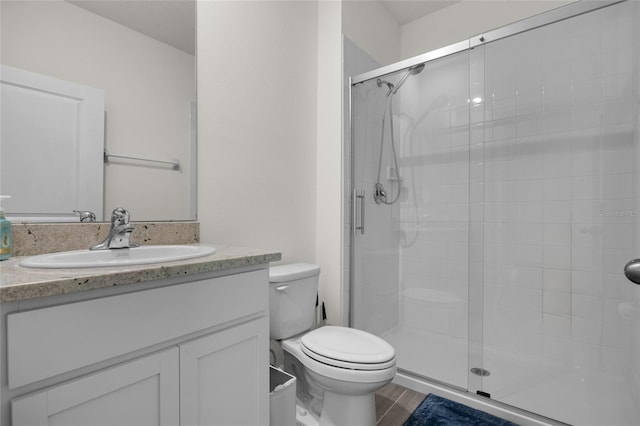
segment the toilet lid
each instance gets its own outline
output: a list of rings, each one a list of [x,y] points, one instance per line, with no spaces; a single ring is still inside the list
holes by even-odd
[[[308,356],[320,362],[334,366],[353,369],[374,370],[389,368],[395,364],[395,350],[391,345],[382,339],[367,332],[346,327],[326,326],[309,332],[300,338],[302,350]]]

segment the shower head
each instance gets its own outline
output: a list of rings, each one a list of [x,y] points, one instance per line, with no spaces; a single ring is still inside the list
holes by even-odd
[[[387,95],[388,95],[394,91],[394,85],[391,83],[385,80],[378,78],[377,81],[378,88],[379,87],[383,86],[381,85],[386,85],[388,89],[388,91]]]
[[[400,80],[395,86],[393,90],[393,94],[397,93],[397,92],[404,83],[409,76],[412,75],[416,75],[420,73],[425,68],[425,64],[419,64],[409,68],[402,78]]]

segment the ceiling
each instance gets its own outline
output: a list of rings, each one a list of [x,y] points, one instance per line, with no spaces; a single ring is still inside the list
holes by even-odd
[[[195,38],[195,0],[165,0],[161,1],[137,0],[66,0],[75,5],[177,48],[194,55],[196,43]],[[378,0],[389,13],[402,25],[453,4],[461,0]]]
[[[380,2],[390,13],[400,25],[403,25],[417,19],[460,1],[461,0],[380,0]]]
[[[161,1],[139,0],[66,0],[71,3],[84,9],[113,21],[191,54],[195,55],[196,38],[195,31],[196,27],[195,18],[196,8],[194,0],[165,0]]]

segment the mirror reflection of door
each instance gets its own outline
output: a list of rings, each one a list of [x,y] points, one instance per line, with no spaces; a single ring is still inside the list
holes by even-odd
[[[104,183],[100,191],[103,203],[96,215],[105,217],[116,206],[123,206],[130,210],[134,221],[173,220],[195,220],[195,186],[196,174],[195,125],[195,0],[139,1],[19,1],[3,0],[0,4],[0,46],[3,65],[102,90],[104,94],[104,147],[111,154],[167,161],[180,160],[179,171],[153,163],[115,160],[97,166],[103,169]],[[57,173],[49,161],[41,167],[50,175]],[[68,220],[77,222],[78,218],[71,210],[64,212]],[[30,158],[13,160],[9,158],[10,163],[30,162]],[[88,211],[88,206],[83,203],[73,208]],[[13,202],[19,202],[21,194],[13,193]],[[59,206],[47,205],[44,210],[58,210]],[[11,152],[3,149],[3,158]],[[104,156],[101,150],[98,156],[101,162]]]
[[[13,197],[4,202],[9,219],[24,221],[69,221],[77,217],[73,210],[88,210],[96,213],[97,220],[102,220],[103,200],[102,194],[103,180],[102,156],[104,129],[104,94],[101,90],[10,67],[2,66],[0,96],[1,105],[0,172],[0,191]]]

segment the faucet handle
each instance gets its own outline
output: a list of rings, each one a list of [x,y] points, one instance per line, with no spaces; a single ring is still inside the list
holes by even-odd
[[[111,225],[114,226],[124,225],[129,223],[130,214],[129,211],[121,207],[117,207],[112,211],[111,218]]]
[[[84,222],[88,223],[89,222],[95,222],[96,220],[96,214],[90,211],[84,211],[74,210],[72,211],[79,214],[79,216],[80,222]]]
[[[130,237],[135,227],[134,224],[129,223],[129,212],[125,209],[121,207],[117,207],[112,211],[111,218],[111,224],[109,232],[105,240],[98,244],[90,247],[90,250],[94,250],[115,249],[137,247],[137,244],[130,241]]]

